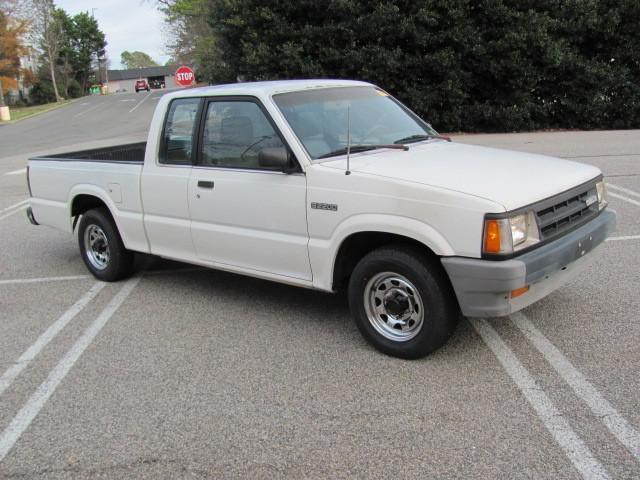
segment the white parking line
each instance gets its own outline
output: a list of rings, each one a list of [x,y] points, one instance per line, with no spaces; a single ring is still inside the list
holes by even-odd
[[[15,175],[26,174],[26,168],[23,168],[21,169],[9,172],[2,174],[5,176],[11,176]]]
[[[0,210],[0,214],[2,214],[8,211],[18,207],[22,205],[26,205],[29,201],[28,199],[22,201],[5,208],[2,210]]]
[[[628,236],[610,237],[605,240],[607,241],[617,241],[636,240],[640,240],[640,235],[633,235],[632,236]]]
[[[613,197],[627,202],[637,206],[640,206],[640,201],[632,199],[623,195],[622,195],[609,191],[608,194],[609,197]]]
[[[41,283],[61,281],[67,281],[80,280],[90,278],[94,278],[90,275],[72,275],[68,276],[48,277],[41,277],[18,279],[10,279],[0,280],[0,285],[28,284],[33,283]],[[153,270],[145,271],[145,276],[153,276],[168,275],[176,273],[186,273],[210,270],[205,267],[186,267],[182,268],[178,268],[158,270]]]
[[[581,372],[576,369],[573,365],[533,324],[523,313],[511,314],[511,320],[544,357],[547,361],[583,401],[588,405],[591,410],[605,425],[622,445],[623,444],[636,459],[640,462],[640,435],[598,391],[586,378]]]
[[[134,111],[152,95],[150,93],[146,93],[148,94],[128,112],[131,113]]]
[[[0,220],[3,220],[12,216],[18,213],[27,208],[27,205],[23,205],[18,208],[17,209],[3,215],[0,215]]]
[[[606,184],[608,189],[614,189],[632,196],[639,197],[640,199],[640,193],[633,190],[629,189],[616,185],[615,185],[608,182]]]
[[[544,425],[584,479],[606,479],[610,478],[603,466],[598,462],[584,443],[573,430],[565,418],[522,364],[513,352],[485,319],[470,319],[471,324],[494,354],[500,363],[533,408]]]
[[[99,315],[83,333],[47,377],[13,419],[0,436],[0,463],[5,458],[22,434],[26,430],[79,358],[137,285],[142,277],[138,276],[127,281],[122,288]]]
[[[0,280],[0,285],[22,284],[37,283],[77,280],[89,278],[92,276],[88,275],[75,275],[73,276],[45,277],[30,278],[20,279],[14,279]]]
[[[18,359],[0,378],[0,396],[19,374],[40,352],[71,320],[76,317],[90,301],[94,299],[97,295],[107,284],[99,281],[55,321]]]
[[[91,111],[92,111],[102,105],[103,104],[99,103],[98,104],[91,107],[81,112],[80,112],[73,116],[75,117],[79,117]]]

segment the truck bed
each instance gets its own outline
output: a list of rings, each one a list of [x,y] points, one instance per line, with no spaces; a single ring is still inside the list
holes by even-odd
[[[97,198],[109,208],[113,215],[124,242],[130,249],[145,251],[147,247],[143,229],[143,219],[140,195],[140,177],[144,164],[146,142],[141,142],[80,151],[35,157],[29,160],[29,179],[32,196],[29,202],[37,223],[72,232],[73,228],[72,218],[74,201],[84,195]]]
[[[85,150],[60,154],[35,157],[30,159],[34,161],[42,160],[51,161],[84,161],[114,163],[143,164],[144,160],[146,146],[146,142],[138,142],[136,143],[126,144]]]

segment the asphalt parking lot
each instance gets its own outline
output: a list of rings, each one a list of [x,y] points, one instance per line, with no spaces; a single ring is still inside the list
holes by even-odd
[[[600,166],[609,181],[610,207],[618,212],[618,229],[585,275],[511,318],[463,320],[449,343],[430,357],[412,362],[387,357],[367,346],[351,321],[345,298],[151,258],[139,258],[139,275],[123,283],[103,284],[88,276],[73,238],[59,231],[29,225],[23,210],[28,195],[23,172],[27,156],[142,139],[154,105],[153,95],[146,94],[91,98],[0,130],[0,478],[553,478],[640,478],[640,131],[580,132],[456,136],[458,141],[555,155]]]

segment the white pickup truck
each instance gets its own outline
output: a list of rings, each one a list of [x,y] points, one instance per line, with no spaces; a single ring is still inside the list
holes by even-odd
[[[145,143],[29,159],[30,221],[77,233],[81,257],[94,276],[105,281],[118,281],[131,273],[133,251],[329,292],[347,288],[351,310],[360,331],[371,344],[385,353],[404,358],[419,358],[445,344],[460,316],[504,316],[532,304],[579,274],[595,255],[594,251],[615,227],[615,213],[608,210],[603,176],[597,168],[555,158],[452,143],[384,90],[365,82],[326,80],[245,83],[185,90],[161,97]]]

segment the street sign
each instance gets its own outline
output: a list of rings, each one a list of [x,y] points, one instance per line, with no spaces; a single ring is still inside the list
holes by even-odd
[[[195,80],[195,75],[192,69],[186,66],[181,66],[176,70],[175,75],[175,80],[177,84],[184,87],[189,86],[193,84]]]

